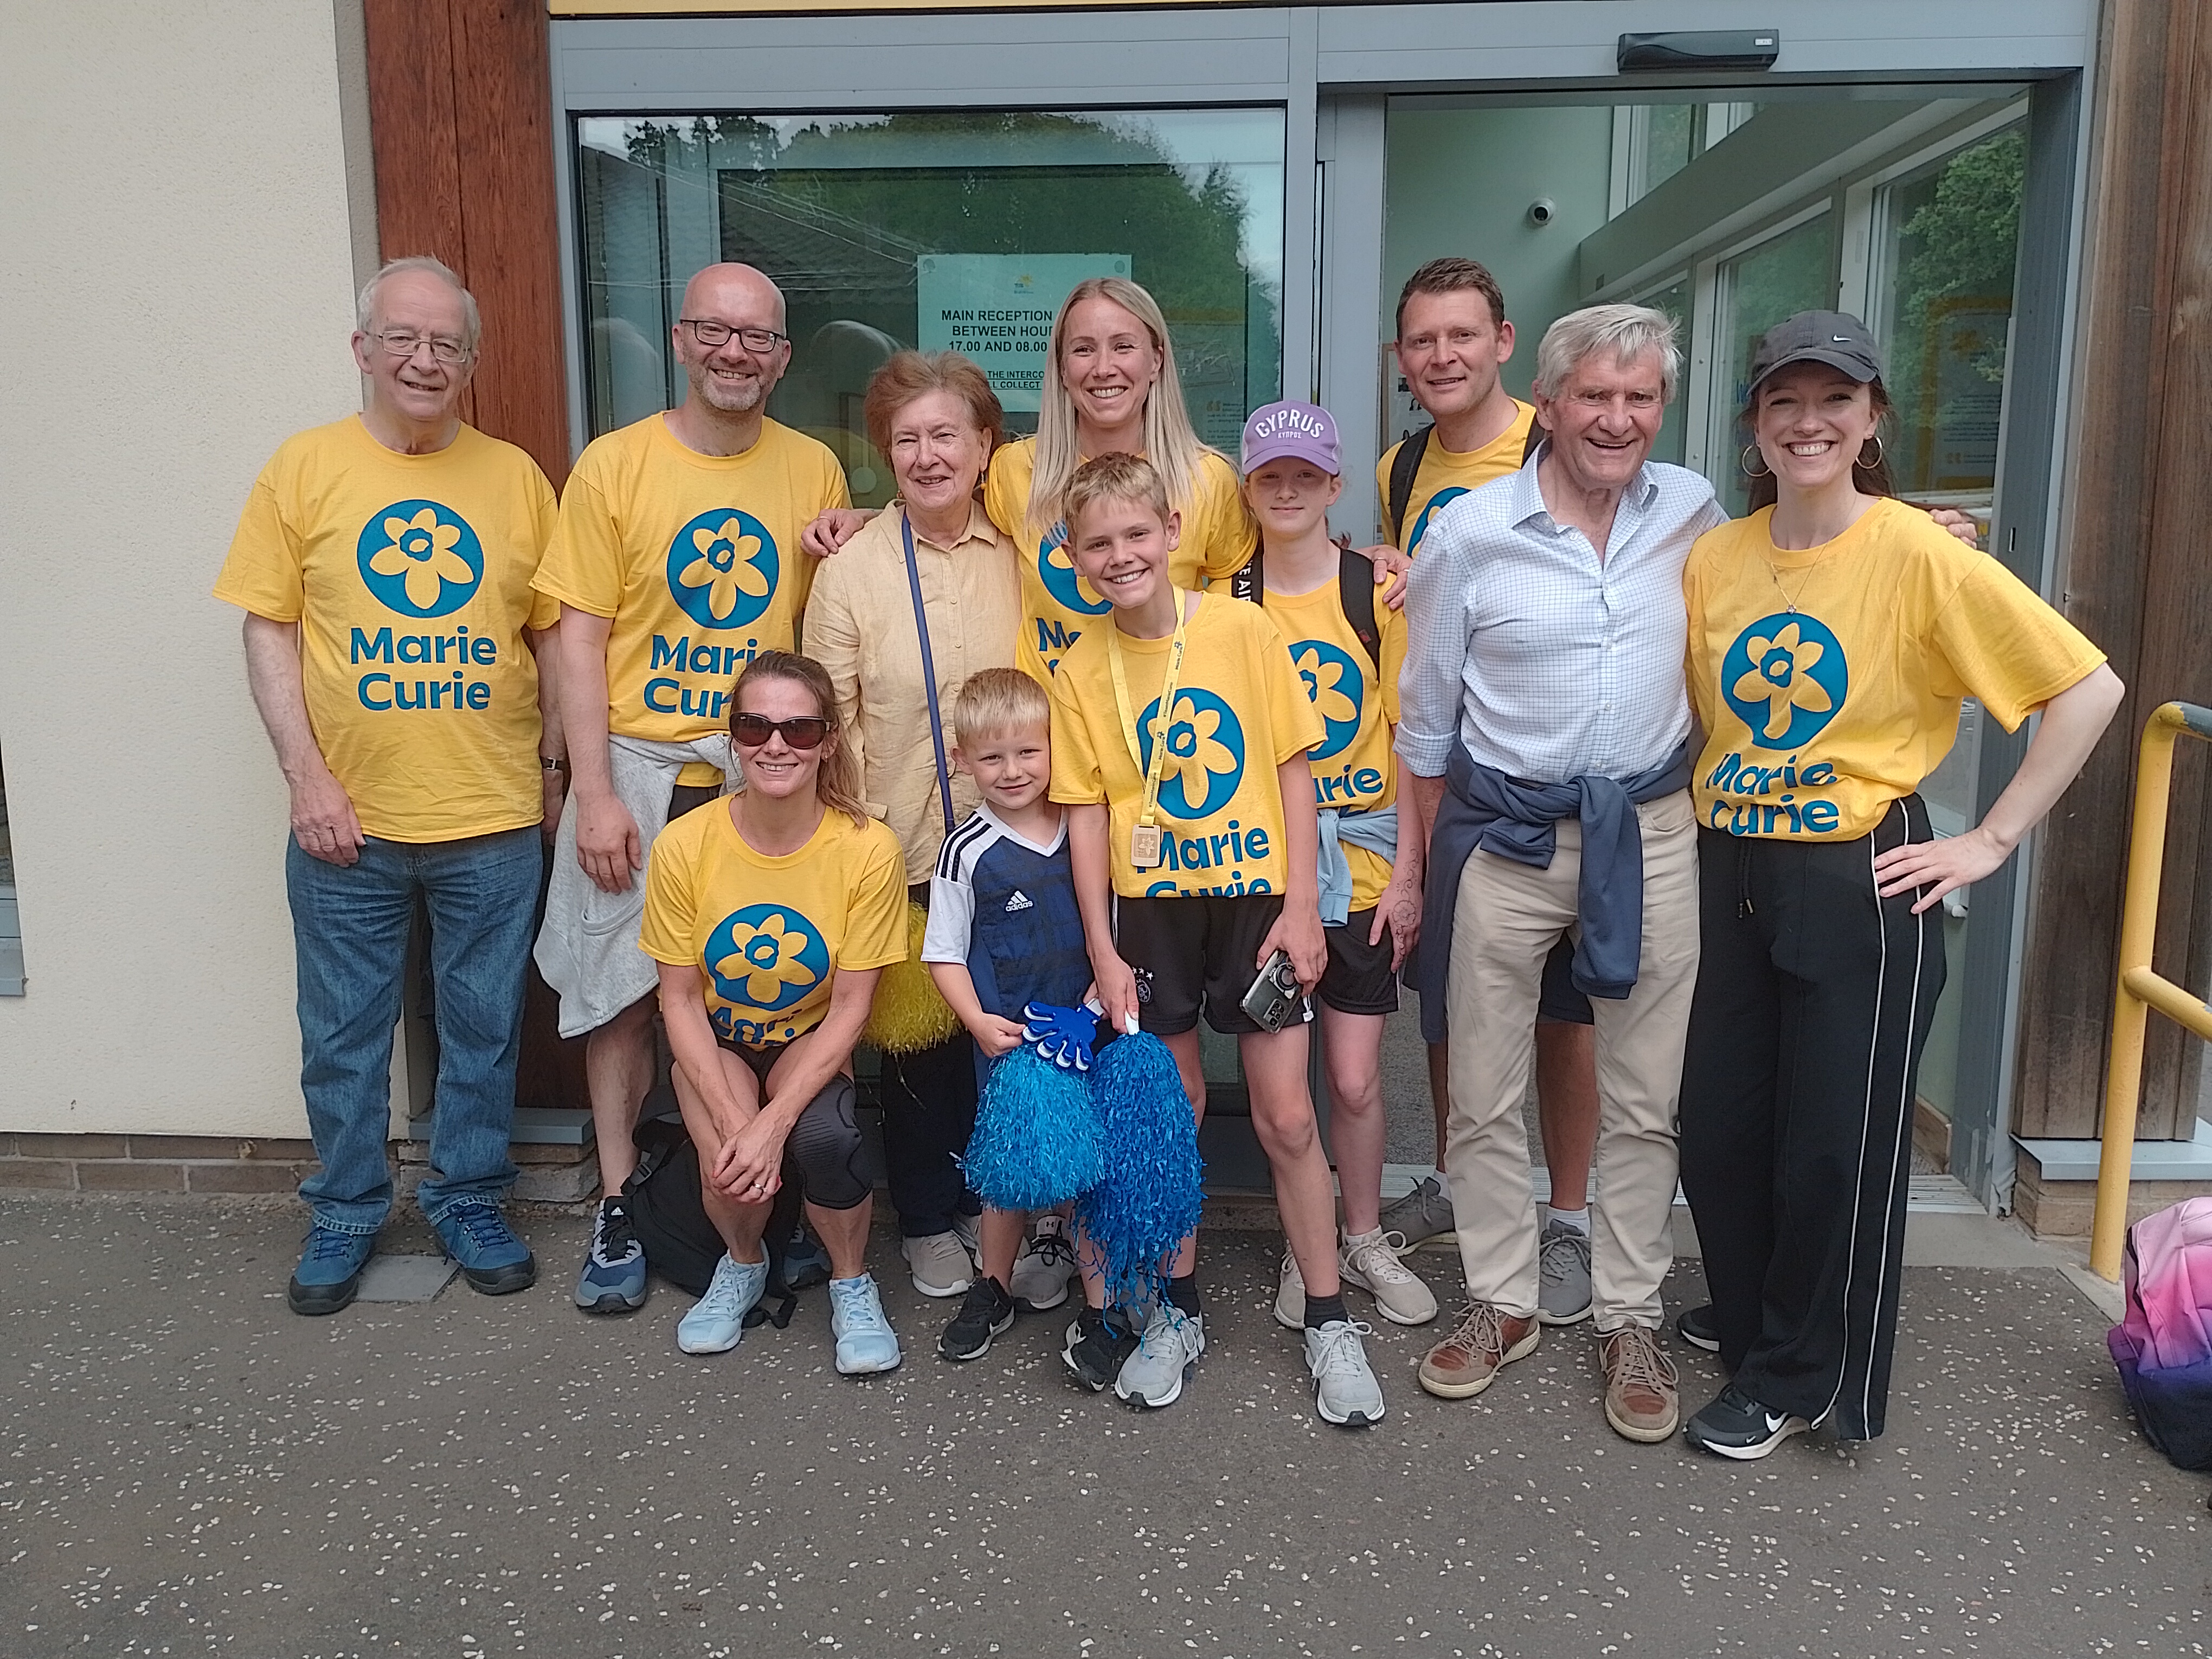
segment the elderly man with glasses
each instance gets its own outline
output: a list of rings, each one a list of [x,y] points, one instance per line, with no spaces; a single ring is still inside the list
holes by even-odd
[[[535,1258],[504,1221],[499,1204],[517,1175],[508,1152],[531,919],[544,861],[538,825],[558,809],[560,722],[541,710],[537,630],[550,629],[557,609],[530,585],[555,522],[552,489],[528,454],[463,424],[457,411],[477,360],[478,308],[452,270],[417,257],[390,262],[362,290],[352,350],[368,388],[362,413],[287,440],[255,482],[215,593],[242,609],[248,681],[291,792],[286,877],[295,933],[303,1093],[320,1166],[301,1187],[313,1221],[288,1296],[295,1313],[331,1314],[351,1303],[393,1196],[386,1152],[392,1047],[416,906],[427,908],[439,1053],[430,1171],[416,1192],[421,1208],[474,1289],[493,1295],[534,1283]]]
[[[581,454],[563,491],[558,522],[535,586],[559,605],[557,659],[572,777],[536,959],[559,998],[562,1036],[587,1036],[585,1062],[605,1191],[574,1298],[588,1313],[626,1313],[644,1303],[647,1265],[622,1194],[636,1163],[632,1133],[656,1064],[651,1019],[658,969],[637,945],[650,847],[665,823],[721,794],[738,769],[727,737],[734,678],[762,650],[792,650],[812,573],[799,532],[820,512],[849,503],[842,469],[829,447],[766,416],[765,404],[791,362],[783,295],[752,266],[720,263],[690,279],[671,339],[690,383],[682,404],[596,439]]]

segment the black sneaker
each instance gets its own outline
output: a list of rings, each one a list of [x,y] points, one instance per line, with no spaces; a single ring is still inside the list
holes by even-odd
[[[1764,1458],[1789,1437],[1808,1431],[1810,1425],[1804,1417],[1774,1412],[1750,1398],[1731,1383],[1711,1402],[1692,1418],[1685,1429],[1686,1438],[1701,1449],[1737,1461],[1752,1461]]]
[[[951,1361],[965,1361],[981,1358],[988,1352],[994,1339],[1009,1330],[1015,1320],[1015,1304],[1009,1292],[994,1279],[979,1275],[969,1287],[961,1308],[945,1329],[939,1340],[940,1355]]]
[[[1717,1352],[1721,1347],[1716,1313],[1712,1305],[1709,1304],[1684,1310],[1674,1323],[1677,1334],[1688,1345],[1708,1352]]]
[[[1103,1310],[1085,1306],[1068,1328],[1062,1358],[1075,1378],[1091,1391],[1097,1392],[1116,1379],[1124,1362],[1138,1347],[1138,1334],[1122,1329]]]

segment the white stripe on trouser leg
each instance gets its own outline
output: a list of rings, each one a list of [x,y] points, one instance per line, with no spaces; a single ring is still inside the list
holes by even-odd
[[[1889,1164],[1890,1190],[1884,1194],[1884,1234],[1872,1323],[1868,1336],[1868,1362],[1862,1396],[1863,1421],[1871,1418],[1872,1370],[1878,1345],[1881,1301],[1886,1290],[1889,1239],[1895,1205],[1893,1197],[1899,1161],[1904,1155],[1911,1103],[1905,1097],[1911,1082],[1912,1034],[1917,1026],[1918,994],[1924,966],[1926,929],[1914,919],[1915,960],[1912,982],[1905,1011],[1904,1053],[1900,1059],[1899,1093],[1897,1134]],[[1899,803],[1905,835],[1905,845],[1911,840],[1910,811]],[[1877,889],[1877,911],[1880,915],[1880,896]],[[1887,926],[1884,917],[1885,950]],[[1919,888],[1912,890],[1917,901]]]

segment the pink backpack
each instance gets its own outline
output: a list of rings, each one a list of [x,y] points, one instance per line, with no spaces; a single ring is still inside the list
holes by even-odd
[[[2180,1468],[2212,1471],[2212,1195],[2189,1199],[2136,1223],[2129,1231],[2123,1271],[2126,1303],[2124,1322],[2109,1331],[2107,1340],[2131,1408],[2145,1437]]]

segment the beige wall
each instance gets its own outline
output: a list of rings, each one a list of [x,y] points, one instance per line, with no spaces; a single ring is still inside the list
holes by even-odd
[[[333,6],[306,0],[228,0],[191,7],[152,0],[0,0],[0,733],[18,880],[28,994],[0,1000],[0,1129],[301,1135],[291,948],[281,875],[286,798],[245,688],[236,612],[208,593],[252,477],[284,434],[358,407],[358,383],[345,348],[356,264]]]

